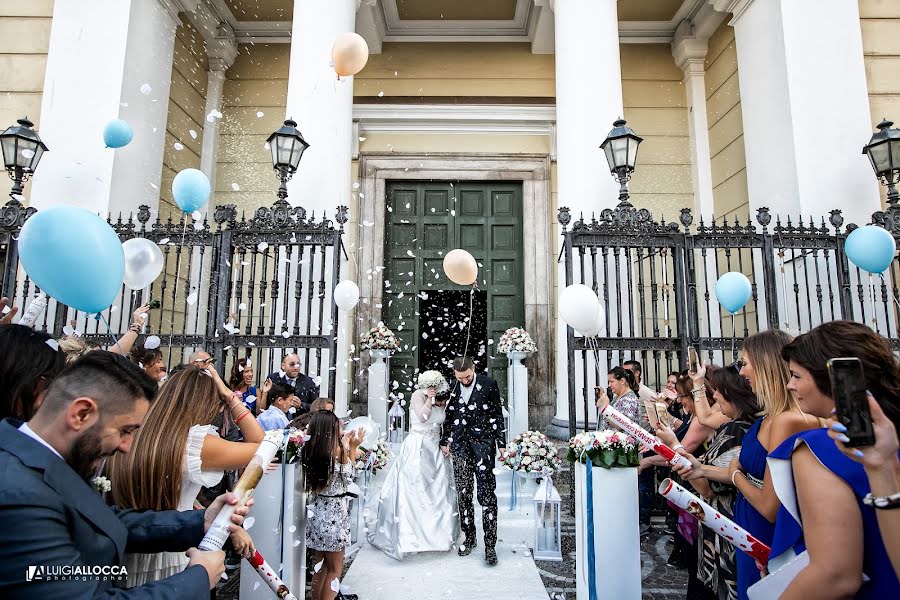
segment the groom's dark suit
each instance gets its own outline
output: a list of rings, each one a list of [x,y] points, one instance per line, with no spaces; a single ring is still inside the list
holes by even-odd
[[[183,551],[198,544],[204,535],[204,511],[139,512],[108,507],[98,492],[93,489],[62,459],[40,443],[17,430],[21,423],[10,418],[0,422],[0,574],[0,597],[5,599],[60,598],[71,600],[103,599],[112,600],[177,600],[209,598],[208,574],[202,566],[196,565],[168,578],[126,590],[108,581],[59,581],[44,579],[26,580],[31,567],[90,565],[103,566],[122,565],[126,552],[156,553],[163,551]]]
[[[483,524],[486,550],[493,550],[496,544],[497,532],[497,517],[496,480],[493,472],[496,449],[506,447],[506,434],[499,391],[496,381],[485,374],[478,374],[474,379],[468,403],[464,400],[462,385],[457,381],[453,386],[447,407],[441,442],[442,446],[449,446],[452,454],[462,529],[468,540],[474,541],[476,536],[473,500],[473,486],[477,480],[477,499],[483,510]]]

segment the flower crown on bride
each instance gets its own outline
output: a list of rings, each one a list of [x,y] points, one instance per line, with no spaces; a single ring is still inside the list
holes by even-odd
[[[423,372],[419,375],[417,385],[417,390],[426,390],[429,388],[436,388],[437,392],[440,393],[447,392],[449,387],[445,379],[441,373],[433,370]]]

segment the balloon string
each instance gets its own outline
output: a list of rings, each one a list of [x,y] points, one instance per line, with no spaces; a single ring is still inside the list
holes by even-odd
[[[120,345],[118,339],[114,335],[111,328],[109,323],[105,316],[101,313],[97,313],[97,317],[106,325],[107,331],[115,346],[118,350],[120,355],[127,356]]]
[[[180,277],[181,255],[183,253],[186,236],[187,216],[187,212],[182,215],[183,221],[183,225],[182,240],[177,253],[177,258],[175,279],[173,295],[172,317],[170,321],[170,332],[168,344],[168,349],[171,356],[171,351],[173,343],[175,324],[175,320],[178,286]]]
[[[474,282],[470,291],[470,307],[468,320],[467,325],[467,336],[464,351],[462,356],[468,356],[468,350],[471,334],[472,322],[473,318],[474,300],[474,296],[475,290],[477,286],[477,281],[475,284]]]
[[[877,325],[877,316],[876,299],[875,286],[874,279],[872,273],[869,273],[869,281],[870,295],[872,303],[872,329],[878,332]]]

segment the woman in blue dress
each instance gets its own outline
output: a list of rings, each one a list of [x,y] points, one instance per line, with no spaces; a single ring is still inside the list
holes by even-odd
[[[254,372],[250,358],[248,357],[236,360],[232,369],[231,377],[229,382],[231,390],[242,393],[242,400],[247,409],[255,415],[259,412],[257,409],[257,388],[253,385]]]
[[[871,490],[863,466],[841,453],[822,427],[792,436],[769,455],[768,463],[782,507],[777,517],[769,567],[774,571],[805,550],[809,561],[788,584],[781,598],[787,600],[840,598],[879,599],[900,597],[900,582],[891,564],[878,528],[875,509],[862,501]],[[791,379],[788,386],[805,412],[825,418],[830,417],[835,406],[825,362],[836,357],[856,357],[862,362],[867,386],[896,427],[900,423],[900,368],[888,342],[863,324],[847,321],[831,321],[799,337],[785,347],[781,355],[790,363]]]
[[[774,532],[774,522],[780,505],[766,463],[767,453],[796,433],[818,427],[818,419],[802,412],[787,388],[790,376],[787,364],[781,358],[781,349],[793,339],[781,330],[770,330],[754,335],[746,340],[739,360],[736,364],[742,376],[747,379],[762,408],[762,414],[745,434],[738,459],[732,463],[730,477],[738,492],[734,505],[734,521],[764,543],[771,544]],[[739,551],[736,556],[738,600],[747,600],[747,588],[761,578],[754,559]]]

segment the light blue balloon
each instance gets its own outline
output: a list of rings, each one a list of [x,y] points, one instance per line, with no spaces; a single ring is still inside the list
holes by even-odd
[[[131,127],[126,121],[120,119],[116,119],[108,122],[104,128],[103,133],[104,142],[108,148],[120,148],[125,146],[131,142],[133,138],[133,131]]]
[[[717,282],[715,287],[716,297],[721,306],[722,306],[732,314],[737,312],[746,305],[752,295],[752,288],[751,283],[747,277],[742,273],[738,272],[728,272],[720,277]]]
[[[175,202],[185,213],[192,213],[205,205],[208,201],[211,190],[210,182],[205,174],[197,169],[190,168],[181,171],[175,176],[172,186],[172,190]]]
[[[850,261],[859,268],[871,273],[880,274],[887,270],[894,259],[897,248],[896,243],[891,233],[879,226],[867,225],[854,230],[847,238],[845,242],[845,252]]]
[[[62,303],[87,313],[97,313],[109,307],[119,293],[124,275],[124,253],[118,236],[105,220],[87,210],[78,207],[61,205],[39,211],[27,220],[21,231],[18,247],[22,264],[27,274],[41,290]]]

